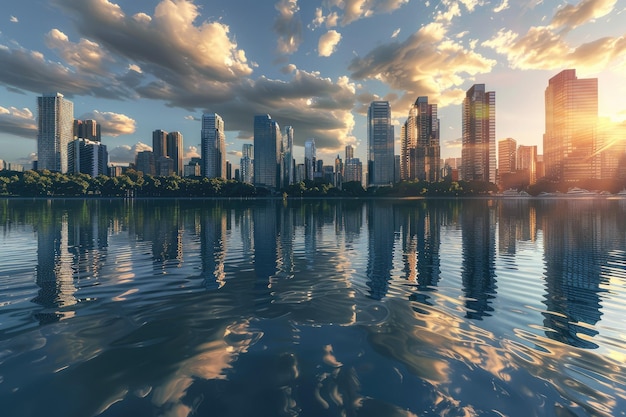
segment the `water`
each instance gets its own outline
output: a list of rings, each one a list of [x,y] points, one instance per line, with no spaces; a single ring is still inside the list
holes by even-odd
[[[626,291],[626,200],[467,200],[331,201],[34,201],[0,200],[0,416],[258,416],[622,416],[626,414],[626,334],[624,330]]]

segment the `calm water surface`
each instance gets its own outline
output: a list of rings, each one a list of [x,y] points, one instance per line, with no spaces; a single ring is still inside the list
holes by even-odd
[[[486,200],[293,201],[0,201],[0,416],[428,416],[626,416],[626,200]]]

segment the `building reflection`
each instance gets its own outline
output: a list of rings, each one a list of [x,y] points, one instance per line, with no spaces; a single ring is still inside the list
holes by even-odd
[[[481,319],[485,316],[490,316],[493,309],[491,302],[496,293],[495,260],[496,230],[495,209],[491,200],[469,200],[464,202],[461,220],[462,228],[462,284],[465,298],[466,318]]]
[[[598,346],[590,339],[598,333],[594,325],[601,320],[601,293],[605,291],[602,287],[609,282],[601,273],[608,253],[618,248],[623,249],[625,244],[624,230],[624,220],[611,216],[607,210],[598,211],[592,201],[577,201],[571,200],[555,202],[546,208],[543,219],[546,285],[544,321],[544,325],[548,330],[545,334],[550,338],[571,345],[584,348],[594,348]]]
[[[201,254],[203,277],[203,286],[208,289],[217,289],[222,287],[225,283],[225,271],[224,266],[226,255],[226,244],[227,214],[221,205],[215,204],[202,211],[200,236],[201,242]]]
[[[366,273],[367,277],[367,285],[369,288],[369,296],[376,300],[380,300],[385,297],[389,289],[389,282],[391,278],[391,272],[393,268],[393,258],[395,235],[394,219],[395,219],[393,207],[390,202],[372,202],[368,207],[368,250],[367,269]]]

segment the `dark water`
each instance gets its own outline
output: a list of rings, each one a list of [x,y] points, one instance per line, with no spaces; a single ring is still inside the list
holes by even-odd
[[[626,200],[552,200],[320,201],[289,202],[275,201],[0,201],[0,416],[569,416],[626,415]]]

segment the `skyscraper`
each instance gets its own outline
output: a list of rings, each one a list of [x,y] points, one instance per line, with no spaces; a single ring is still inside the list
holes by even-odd
[[[253,144],[242,144],[242,157],[240,161],[240,169],[241,181],[246,183],[253,184]]]
[[[167,132],[159,129],[153,131],[152,146],[154,155],[156,161],[158,158],[167,156]]]
[[[78,138],[87,139],[92,141],[101,142],[101,128],[97,121],[93,120],[74,120],[73,134],[74,138]]]
[[[468,181],[479,181],[496,183],[496,154],[495,131],[495,92],[486,92],[484,84],[474,84],[467,92],[463,104],[462,131],[462,179]]]
[[[517,159],[516,151],[517,143],[514,139],[510,138],[506,138],[498,142],[498,171],[499,175],[514,173],[516,170],[516,157]]]
[[[537,175],[537,145],[528,146],[520,145],[517,151],[516,167],[518,170],[522,170],[528,173],[528,183],[532,184],[536,183]]]
[[[107,147],[100,142],[81,138],[71,141],[68,145],[68,173],[83,173],[95,177],[101,174],[108,175],[108,156]]]
[[[383,185],[391,185],[394,180],[394,176],[395,172],[394,167],[395,160],[394,155],[394,130],[391,121],[391,109],[388,101],[375,101],[370,104],[368,111],[368,185],[378,186]]]
[[[63,95],[59,93],[48,93],[38,98],[38,132],[37,141],[38,163],[38,170],[46,169],[66,173],[68,168],[68,145],[73,138],[73,123],[74,119],[73,110],[73,103],[65,99]]]
[[[292,126],[285,126],[284,145],[283,159],[284,163],[284,181],[285,185],[289,185],[295,183],[294,163],[293,152],[294,130]]]
[[[401,179],[412,180],[416,179],[433,182],[440,180],[440,143],[439,126],[440,122],[437,116],[437,104],[428,104],[428,97],[420,96],[411,107],[406,121],[402,128],[401,135],[400,174]]]
[[[203,114],[202,120],[201,141],[201,154],[203,167],[202,170],[204,176],[208,178],[226,178],[225,147],[225,126],[222,117],[216,113]]]
[[[166,148],[167,156],[171,158],[173,162],[173,170],[176,175],[182,176],[183,172],[183,156],[184,152],[183,147],[183,137],[182,133],[175,131],[167,134],[166,143]]]
[[[282,156],[281,151],[281,146],[282,142],[279,124],[271,118],[269,114],[257,115],[254,118],[254,185],[256,186],[277,189],[281,187]]]
[[[346,162],[353,158],[354,158],[354,147],[351,145],[347,145],[345,148],[345,158]]]
[[[545,131],[543,139],[544,157],[546,176],[556,180],[572,181],[596,177],[594,171],[597,160],[595,153],[598,117],[598,82],[597,78],[589,79],[577,79],[576,69],[567,69],[551,78],[545,92]]]
[[[305,173],[305,179],[310,180],[314,180],[314,173],[316,170],[316,149],[315,142],[314,138],[310,138],[305,141],[305,157],[304,161]]]

